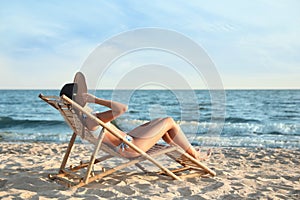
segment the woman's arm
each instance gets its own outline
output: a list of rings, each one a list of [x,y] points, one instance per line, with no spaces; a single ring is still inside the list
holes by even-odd
[[[127,111],[128,107],[127,105],[117,102],[108,100],[101,99],[99,98],[95,98],[95,103],[101,105],[105,106],[109,108],[111,108],[111,109],[115,114],[120,115]]]
[[[115,119],[122,114],[127,111],[128,107],[127,105],[118,102],[107,100],[106,100],[96,97],[93,95],[86,93],[88,94],[83,94],[83,98],[87,100],[85,101],[89,103],[94,103],[105,106],[111,109],[111,110],[100,113],[97,113],[96,116],[104,122],[109,122]]]

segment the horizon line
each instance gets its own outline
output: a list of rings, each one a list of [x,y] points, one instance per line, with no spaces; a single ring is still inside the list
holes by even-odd
[[[153,88],[142,89],[124,88],[117,89],[107,88],[103,88],[93,89],[89,88],[88,90],[125,90],[123,91],[130,90],[139,90],[143,91],[150,90],[171,90],[300,90],[300,88],[227,88],[219,89],[211,88],[213,89],[203,88],[177,88],[173,89]],[[0,88],[0,90],[38,90],[61,90],[61,88]]]

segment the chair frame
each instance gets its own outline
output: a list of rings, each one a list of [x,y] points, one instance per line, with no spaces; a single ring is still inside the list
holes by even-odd
[[[182,178],[202,175],[205,173],[215,177],[216,173],[205,165],[188,154],[178,146],[170,146],[157,144],[148,151],[146,153],[132,143],[128,141],[119,134],[106,125],[105,123],[93,115],[71,99],[64,95],[60,97],[54,96],[45,96],[41,93],[39,97],[46,102],[58,110],[64,118],[67,123],[73,131],[73,133],[62,161],[58,174],[50,174],[49,178],[53,180],[57,180],[61,183],[69,187],[74,187],[78,188],[100,179],[124,168],[134,165],[145,172],[147,171],[138,163],[148,160],[162,170],[157,174],[165,174],[176,180],[182,181]],[[95,164],[103,162],[108,159],[115,157],[123,157],[103,142],[104,135],[103,131],[98,135],[94,150],[90,158],[89,162],[81,162],[78,166],[66,168],[67,163],[77,136],[81,134],[75,126],[74,121],[75,109],[83,113],[88,117],[97,122],[97,123],[135,151],[141,155],[134,158],[124,158],[128,161],[108,170],[102,167],[102,172],[97,174],[93,174],[92,170]],[[181,165],[181,167],[173,170],[170,170],[162,165],[157,160],[153,159],[161,155],[165,155],[172,159]],[[197,173],[179,176],[174,173],[183,172],[192,170]],[[107,155],[97,159],[96,156],[101,148]],[[85,168],[86,168],[86,172],[81,176],[75,173],[79,170]],[[85,128],[82,124],[82,131],[83,133]]]

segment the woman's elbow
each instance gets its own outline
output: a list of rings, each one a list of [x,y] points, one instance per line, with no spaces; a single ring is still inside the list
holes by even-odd
[[[128,110],[128,106],[126,105],[125,104],[122,108],[122,113],[124,113]]]
[[[121,106],[115,111],[115,115],[119,116],[126,112],[128,110],[128,106],[127,105],[123,105]]]

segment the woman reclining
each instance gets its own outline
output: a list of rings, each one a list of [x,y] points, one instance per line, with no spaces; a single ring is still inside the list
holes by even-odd
[[[205,160],[211,155],[209,150],[206,155],[200,155],[200,152],[193,147],[188,140],[178,124],[170,117],[156,119],[137,127],[127,133],[124,132],[111,123],[110,122],[116,119],[125,112],[127,111],[127,105],[118,102],[102,99],[86,92],[86,84],[84,75],[80,72],[78,72],[75,77],[74,82],[77,86],[77,94],[74,100],[82,106],[88,103],[93,103],[104,106],[109,108],[109,110],[104,112],[94,113],[96,117],[105,123],[113,130],[138,147],[145,152],[155,145],[161,138],[167,143],[171,145],[178,145],[189,154],[197,160]],[[115,148],[121,154],[126,157],[134,157],[139,155],[137,152],[127,146],[123,142],[108,131],[104,129],[104,137],[103,142]],[[97,134],[102,130],[102,127],[95,121],[89,118],[85,118],[85,125],[90,132]],[[61,95],[65,93],[62,91]]]

